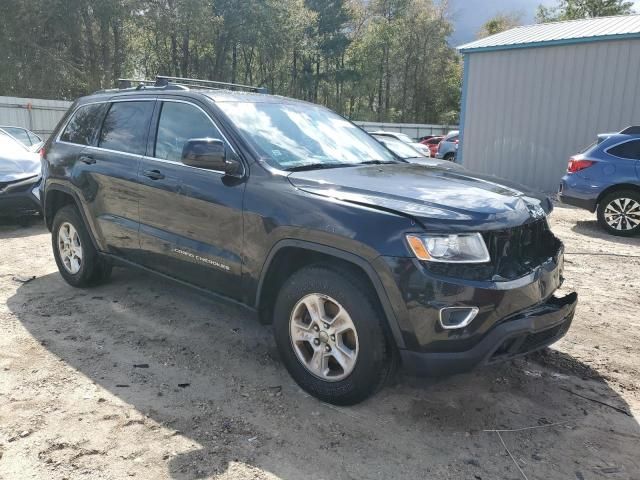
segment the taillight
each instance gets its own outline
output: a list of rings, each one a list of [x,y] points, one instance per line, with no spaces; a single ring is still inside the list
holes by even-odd
[[[44,146],[42,148],[41,146],[38,152],[40,156],[40,159],[44,159],[46,154],[46,152]]]
[[[571,157],[569,160],[567,171],[569,173],[575,173],[579,171],[583,170],[591,166],[596,162],[590,160],[578,159]]]

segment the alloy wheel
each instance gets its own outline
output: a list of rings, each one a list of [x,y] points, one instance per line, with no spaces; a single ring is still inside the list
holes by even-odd
[[[70,222],[65,222],[60,225],[58,232],[58,248],[61,260],[66,270],[70,273],[74,275],[80,271],[82,265],[83,251],[79,235],[74,226]]]
[[[314,293],[305,296],[297,302],[292,311],[290,319],[290,340],[297,358],[306,369],[315,376],[323,380],[333,382],[346,378],[353,370],[356,364],[359,350],[358,337],[355,326],[348,312],[334,299],[326,295]]]
[[[611,201],[604,209],[604,218],[607,224],[613,229],[621,231],[628,231],[640,226],[640,203],[633,199],[629,198],[618,198]]]

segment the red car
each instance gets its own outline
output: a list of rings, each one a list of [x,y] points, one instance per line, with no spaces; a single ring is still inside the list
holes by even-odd
[[[432,158],[433,156],[434,158],[436,154],[438,149],[438,145],[440,142],[444,137],[442,136],[433,136],[422,139],[420,142],[421,143],[428,146],[430,150]]]

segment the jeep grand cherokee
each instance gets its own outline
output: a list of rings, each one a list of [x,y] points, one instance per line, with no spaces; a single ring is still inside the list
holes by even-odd
[[[74,287],[87,287],[107,280],[114,264],[141,267],[244,305],[266,323],[272,323],[282,361],[298,385],[318,398],[337,404],[355,404],[382,387],[398,365],[419,374],[440,375],[466,371],[475,366],[512,358],[552,344],[567,332],[573,317],[578,295],[553,296],[563,280],[563,246],[550,230],[546,217],[552,207],[550,200],[466,171],[410,164],[397,157],[358,127],[325,108],[289,98],[268,95],[255,88],[159,76],[156,83],[99,92],[77,100],[45,145],[41,194],[56,262],[62,277]]]

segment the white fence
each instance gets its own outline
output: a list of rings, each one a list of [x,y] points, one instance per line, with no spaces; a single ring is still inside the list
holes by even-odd
[[[53,131],[55,127],[70,106],[72,102],[66,101],[11,97],[0,97],[0,126],[18,126],[26,128],[36,133],[43,138],[47,138]]]
[[[444,135],[450,131],[458,129],[457,126],[427,124],[390,123],[369,122],[355,121],[353,122],[369,132],[381,130],[398,132],[406,134],[413,138],[420,138],[429,135]]]

